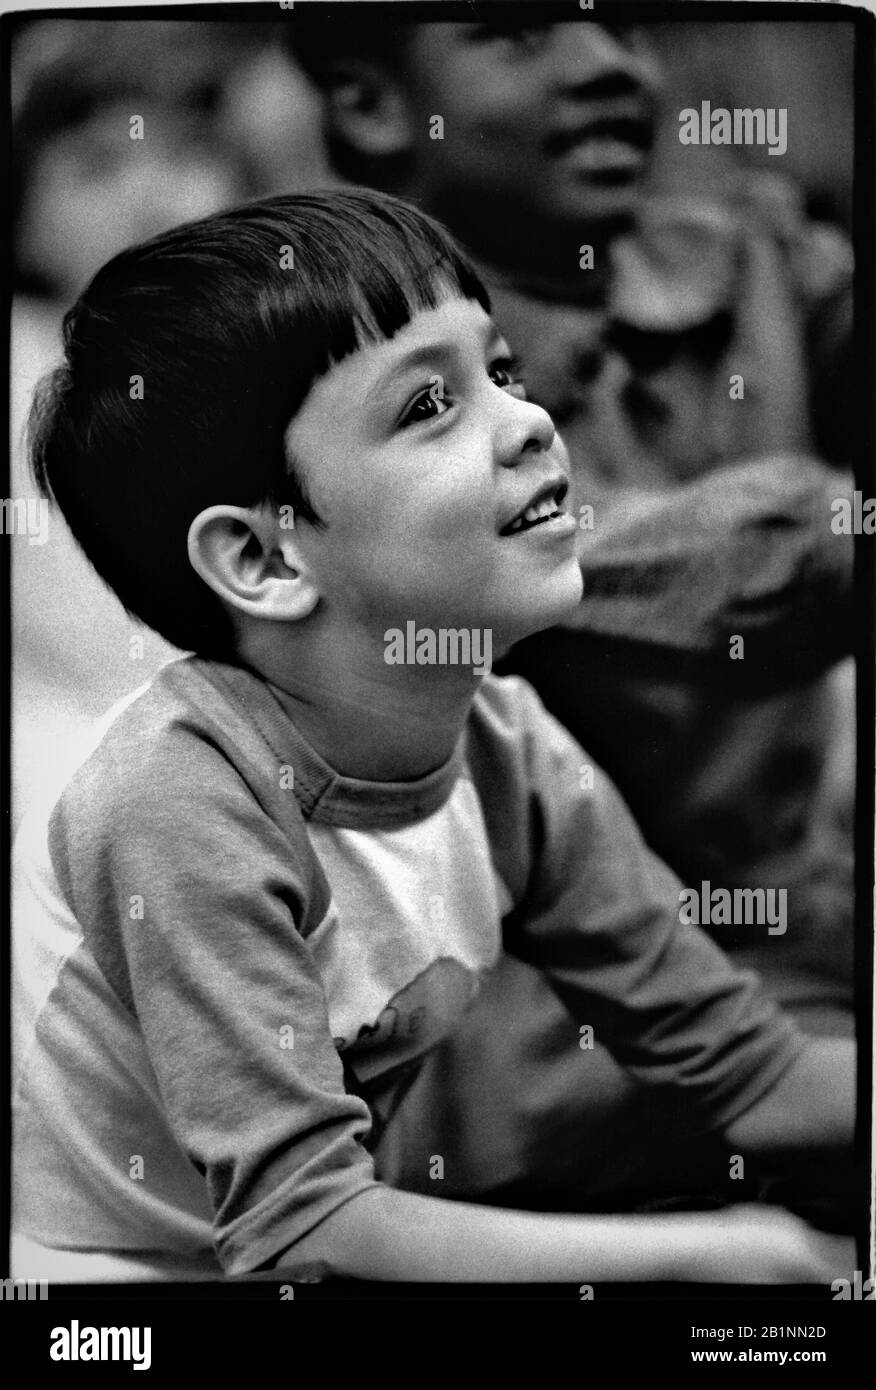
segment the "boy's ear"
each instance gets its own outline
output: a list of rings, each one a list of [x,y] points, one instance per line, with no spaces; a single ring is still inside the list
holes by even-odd
[[[401,156],[409,149],[412,139],[412,122],[407,100],[402,86],[396,79],[377,64],[345,57],[334,62],[329,78],[327,94],[332,132],[360,154],[371,157]]]
[[[294,529],[283,529],[274,511],[267,505],[251,508],[216,504],[200,512],[191,523],[188,534],[188,555],[194,570],[222,600],[240,612],[259,619],[294,621],[307,617],[317,605],[320,594],[301,553]]]

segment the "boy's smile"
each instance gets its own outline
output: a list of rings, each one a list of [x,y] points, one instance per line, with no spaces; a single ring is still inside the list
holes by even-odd
[[[568,457],[547,413],[527,400],[507,345],[479,304],[455,295],[416,315],[391,340],[367,344],[318,379],[287,432],[286,441],[325,529],[299,526],[296,541],[318,588],[323,614],[382,641],[383,630],[413,620],[425,626],[492,629],[497,648],[554,623],[580,600],[581,578],[574,545],[576,522],[563,506],[568,489]]]

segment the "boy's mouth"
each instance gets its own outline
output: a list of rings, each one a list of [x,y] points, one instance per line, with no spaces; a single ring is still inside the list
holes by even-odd
[[[553,519],[565,515],[561,505],[568,491],[569,485],[567,479],[563,478],[542,485],[530,498],[526,505],[501,527],[499,534],[504,537],[519,534],[549,522]]]

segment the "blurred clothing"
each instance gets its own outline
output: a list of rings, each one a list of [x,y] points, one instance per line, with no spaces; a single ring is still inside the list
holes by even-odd
[[[837,230],[806,221],[792,190],[780,176],[756,175],[733,183],[726,199],[658,198],[643,201],[635,230],[594,255],[610,257],[610,269],[580,270],[580,285],[514,277],[483,264],[495,316],[522,362],[531,394],[550,411],[571,452],[588,503],[622,486],[654,489],[737,462],[774,454],[813,453],[834,463],[845,464],[851,384],[846,368],[851,324],[853,259],[846,239]],[[743,377],[744,398],[731,399],[731,377]]]
[[[559,627],[520,643],[503,668],[527,676],[553,711],[615,779],[653,848],[691,885],[708,878],[715,887],[787,887],[790,929],[766,948],[772,955],[850,979],[852,929],[852,827],[854,712],[851,683],[830,673],[851,646],[852,541],[832,534],[830,500],[850,492],[851,478],[814,457],[814,440],[837,463],[845,457],[845,442],[832,420],[848,416],[844,331],[850,320],[851,255],[840,234],[805,223],[782,181],[759,175],[723,204],[660,200],[645,206],[636,232],[615,244],[605,293],[588,298],[585,270],[580,301],[561,299],[550,285],[515,284],[486,270],[495,317],[520,358],[531,396],[551,413],[570,451],[578,505],[593,505],[593,529],[580,532],[585,593],[579,610]],[[752,930],[733,926],[716,932],[724,946],[753,945]],[[742,375],[744,398],[730,399],[731,376]],[[744,638],[744,659],[730,659],[732,637]]]
[[[648,647],[661,647],[681,658],[686,654],[717,659],[723,672],[732,634],[746,635],[746,661],[754,651],[757,662],[738,668],[741,676],[782,689],[792,673],[816,673],[849,651],[852,629],[851,594],[854,548],[830,530],[831,501],[852,494],[852,477],[827,469],[815,459],[800,455],[768,457],[728,466],[699,479],[660,492],[620,489],[600,503],[593,530],[581,528],[579,555],[585,582],[584,605],[564,626],[606,638],[631,639],[647,633]]]

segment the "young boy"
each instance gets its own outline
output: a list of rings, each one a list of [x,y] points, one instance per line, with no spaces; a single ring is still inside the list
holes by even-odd
[[[637,1078],[675,1103],[678,1133],[719,1129],[746,1158],[848,1144],[852,1118],[852,1054],[843,1043],[805,1040],[702,933],[679,923],[677,881],[648,850],[606,777],[582,787],[583,754],[522,681],[487,676],[464,652],[499,650],[558,619],[581,598],[565,449],[546,411],[528,401],[476,275],[440,226],[400,201],[368,192],[277,198],[188,225],[115,257],[96,277],[64,321],[66,357],[35,408],[34,467],[96,568],[128,609],[194,655],[170,664],[110,722],[42,825],[26,825],[19,863],[15,1148],[16,1273],[72,1280],[238,1275],[260,1270],[411,1280],[679,1279],[828,1282],[851,1257],[846,1242],[811,1230],[791,1214],[744,1205],[719,1215],[547,1215],[467,1202],[450,1165],[455,1139],[422,1157],[419,1192],[393,1189],[402,1166],[418,1164],[416,1145],[405,1153],[407,1103],[486,978],[511,951],[545,972],[575,1021],[565,1044],[583,1091],[593,1035]],[[433,1127],[448,1097],[432,1089]],[[441,1199],[443,1177],[462,1201]]]
[[[783,180],[739,171],[735,149],[683,150],[691,163],[710,153],[722,169],[721,196],[655,197],[646,184],[662,75],[647,29],[601,22],[587,11],[569,23],[523,23],[502,6],[479,22],[377,23],[365,16],[323,21],[304,10],[285,26],[291,51],[324,91],[328,141],[339,172],[407,196],[446,222],[476,258],[499,324],[522,361],[532,398],[550,412],[567,443],[581,511],[579,545],[586,601],[556,626],[516,647],[507,667],[530,679],[547,705],[614,778],[650,843],[690,885],[787,891],[788,931],[767,941],[763,924],[719,923],[709,927],[726,948],[745,947],[779,992],[817,1027],[844,1029],[851,1000],[852,912],[853,694],[835,664],[851,650],[852,543],[830,531],[831,502],[853,485],[839,467],[849,461],[851,254],[838,232],[807,221]]]

